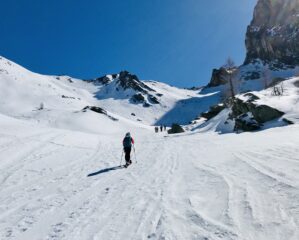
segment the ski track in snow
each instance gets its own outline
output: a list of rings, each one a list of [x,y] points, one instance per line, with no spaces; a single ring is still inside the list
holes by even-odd
[[[118,166],[121,154],[121,147],[118,140],[85,133],[48,129],[25,137],[0,133],[1,178],[0,183],[0,238],[9,240],[14,239],[143,239],[198,239],[202,240],[237,239],[252,240],[261,239],[299,239],[299,176],[298,137],[294,137],[291,143],[270,142],[265,146],[257,144],[280,135],[273,130],[267,134],[261,133],[255,137],[235,134],[217,135],[209,133],[187,135],[179,137],[165,137],[161,134],[143,133],[136,142],[137,165],[134,158],[133,164],[127,169],[108,170]],[[294,127],[292,131],[298,131],[298,127]],[[83,147],[81,139],[85,142]]]

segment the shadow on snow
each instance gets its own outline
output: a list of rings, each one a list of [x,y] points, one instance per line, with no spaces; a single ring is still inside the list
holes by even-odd
[[[177,102],[174,107],[159,119],[155,123],[154,125],[165,125],[170,126],[174,123],[176,123],[184,125],[188,124],[202,113],[208,111],[210,106],[220,103],[220,93],[216,91],[211,91],[210,89],[206,90],[204,88],[197,97],[187,98],[189,99],[183,99]]]
[[[122,169],[122,166],[117,166],[113,167],[102,169],[96,172],[88,174],[87,177],[90,177],[102,174],[107,173],[111,171],[116,171],[114,170]]]

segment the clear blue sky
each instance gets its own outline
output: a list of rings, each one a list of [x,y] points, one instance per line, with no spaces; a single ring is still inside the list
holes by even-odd
[[[6,1],[1,0],[0,31],[0,55],[10,59],[33,71],[45,74],[65,74],[84,79],[94,78],[110,73],[116,73],[122,70],[127,70],[136,74],[142,79],[152,79],[183,87],[198,86],[206,84],[210,79],[212,68],[218,67],[223,64],[226,58],[230,55],[239,65],[243,62],[245,55],[244,43],[246,28],[253,15],[253,10],[256,0],[130,0],[14,0]]]

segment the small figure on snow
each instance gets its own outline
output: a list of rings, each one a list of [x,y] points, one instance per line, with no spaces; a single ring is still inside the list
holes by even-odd
[[[132,147],[132,144],[134,144],[134,140],[131,136],[130,132],[128,132],[123,140],[123,145],[125,154],[125,158],[126,162],[125,167],[127,167],[131,164],[132,164],[131,158],[130,155]]]
[[[156,125],[155,128],[155,132],[158,133],[159,129]]]
[[[163,126],[161,124],[160,129],[161,133],[163,130]]]

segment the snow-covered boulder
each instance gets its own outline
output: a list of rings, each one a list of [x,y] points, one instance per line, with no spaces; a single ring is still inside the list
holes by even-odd
[[[259,130],[261,127],[261,125],[256,121],[251,112],[250,112],[243,114],[235,118],[235,123],[234,130],[237,131],[241,130],[244,131],[252,131]]]
[[[232,108],[231,117],[233,118],[237,118],[241,115],[244,114],[251,113],[253,117],[257,122],[261,124],[278,118],[285,114],[284,113],[276,109],[266,105],[261,105],[255,104],[253,99],[255,95],[252,94],[250,98],[249,99],[245,101],[238,98],[235,98],[232,102]]]

